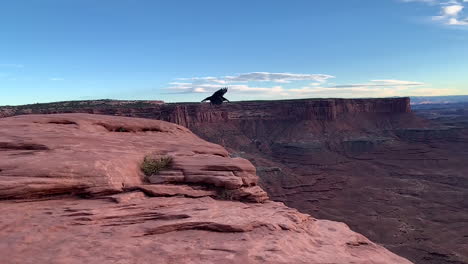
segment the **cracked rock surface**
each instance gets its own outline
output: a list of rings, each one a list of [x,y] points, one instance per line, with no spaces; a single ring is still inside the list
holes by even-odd
[[[255,169],[249,161],[239,158],[230,158],[226,150],[220,146],[202,140],[183,127],[162,121],[82,114],[20,116],[0,119],[0,256],[4,264],[25,263],[261,263],[411,263],[352,231],[343,223],[317,219],[277,202],[272,202],[258,185]],[[147,180],[138,167],[147,154],[170,155],[174,162],[166,171]]]

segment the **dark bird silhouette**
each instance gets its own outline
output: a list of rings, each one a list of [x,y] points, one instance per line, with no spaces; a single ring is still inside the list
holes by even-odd
[[[216,105],[220,105],[225,101],[229,102],[229,100],[223,97],[225,93],[226,94],[228,90],[228,88],[226,87],[215,92],[212,96],[205,98],[202,102],[208,101],[209,100],[211,104]]]

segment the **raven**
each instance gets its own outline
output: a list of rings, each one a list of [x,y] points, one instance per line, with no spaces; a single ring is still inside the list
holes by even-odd
[[[226,93],[227,93],[228,89],[229,88],[225,87],[215,92],[212,96],[205,98],[202,102],[208,101],[209,100],[211,104],[216,105],[220,105],[225,101],[229,102],[230,101],[222,96]]]

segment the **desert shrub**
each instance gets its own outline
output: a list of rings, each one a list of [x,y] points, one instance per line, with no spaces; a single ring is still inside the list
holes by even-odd
[[[158,174],[161,170],[166,169],[171,165],[172,161],[172,157],[170,156],[146,156],[143,161],[140,167],[142,171],[146,176],[150,176],[156,174]]]

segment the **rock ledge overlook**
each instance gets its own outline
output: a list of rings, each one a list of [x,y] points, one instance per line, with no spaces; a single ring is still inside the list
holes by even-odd
[[[18,263],[380,263],[411,263],[352,231],[343,223],[316,219],[268,199],[267,195],[257,184],[258,178],[253,165],[245,159],[231,157],[223,147],[202,140],[183,127],[162,121],[83,114],[17,116],[0,119],[0,201],[2,212],[0,219],[0,254],[5,264]],[[172,167],[147,181],[138,168],[147,154],[170,155],[173,159]]]

